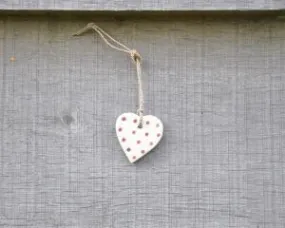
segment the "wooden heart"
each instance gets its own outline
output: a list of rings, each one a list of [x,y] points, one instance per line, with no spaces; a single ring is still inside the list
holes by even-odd
[[[158,144],[161,139],[163,135],[163,125],[161,121],[156,117],[151,115],[147,115],[143,117],[142,127],[139,126],[139,116],[133,113],[124,113],[117,118],[116,125],[116,130],[117,136],[121,146],[129,161],[133,163],[148,153]]]

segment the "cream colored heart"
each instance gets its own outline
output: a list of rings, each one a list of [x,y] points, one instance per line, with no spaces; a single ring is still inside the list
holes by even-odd
[[[122,148],[128,159],[132,164],[148,153],[159,143],[163,135],[163,125],[161,121],[156,117],[151,115],[147,115],[143,117],[142,127],[139,126],[139,116],[133,113],[124,113],[117,118],[116,125],[116,131],[118,139]]]

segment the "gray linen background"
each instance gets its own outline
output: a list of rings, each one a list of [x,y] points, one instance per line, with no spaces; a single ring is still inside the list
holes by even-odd
[[[25,9],[40,10],[88,10],[116,10],[159,10],[157,11],[166,10],[240,10],[254,10],[285,9],[285,2],[282,0],[107,0],[56,0],[52,1],[42,0],[1,0],[0,5],[0,9],[11,9],[15,10],[19,9],[21,10]]]
[[[143,76],[146,99],[146,112],[160,117],[165,125],[165,137],[155,150],[135,165],[129,164],[116,139],[114,126],[116,117],[123,112],[137,110],[137,84],[134,67],[128,56],[110,49],[94,34],[74,38],[69,36],[90,21],[61,20],[57,21],[48,17],[34,18],[21,18],[7,17],[0,20],[0,89],[1,93],[0,124],[1,175],[0,190],[0,227],[26,227],[33,228],[58,227],[79,228],[100,227],[161,228],[165,227],[194,228],[285,228],[285,222],[285,154],[285,79],[284,75],[285,33],[284,22],[268,19],[261,20],[223,19],[202,19],[163,21],[152,21],[144,20],[119,22],[102,20],[96,22],[116,38],[131,47],[137,48],[143,57]]]

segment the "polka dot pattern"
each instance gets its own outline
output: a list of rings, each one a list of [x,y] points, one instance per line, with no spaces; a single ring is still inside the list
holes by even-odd
[[[126,155],[128,159],[131,163],[135,162],[150,152],[160,141],[162,137],[163,133],[163,125],[161,121],[157,117],[149,115],[143,117],[142,127],[139,127],[140,123],[140,119],[139,116],[133,113],[125,113],[118,117],[116,124],[116,130],[118,138],[122,148]]]

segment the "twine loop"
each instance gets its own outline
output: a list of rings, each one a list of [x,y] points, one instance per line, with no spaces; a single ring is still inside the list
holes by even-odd
[[[137,72],[138,88],[138,100],[139,106],[137,112],[140,118],[139,127],[142,127],[144,110],[144,99],[142,81],[141,72],[141,63],[142,59],[140,55],[137,50],[128,48],[128,47],[116,40],[106,32],[94,23],[88,23],[85,27],[81,29],[73,35],[76,36],[82,35],[84,33],[92,29],[98,33],[99,35],[107,45],[116,50],[129,54],[134,63],[135,63]]]

